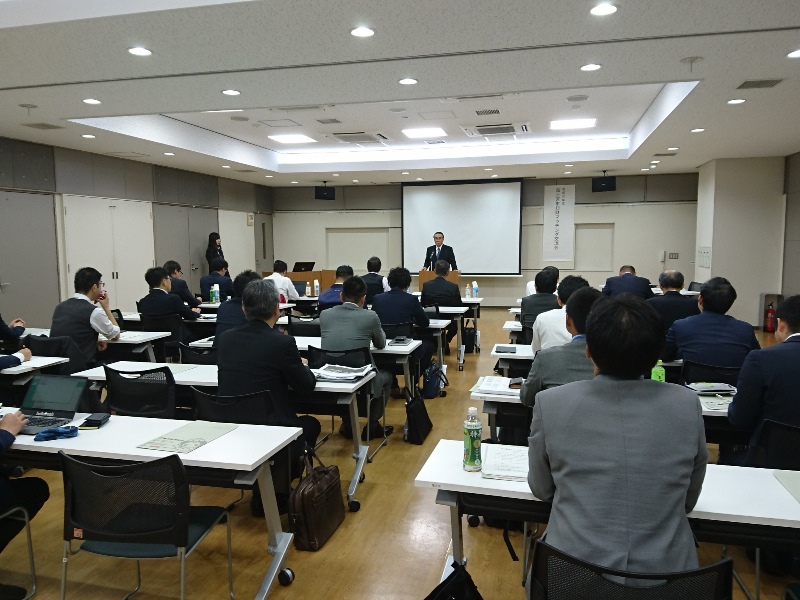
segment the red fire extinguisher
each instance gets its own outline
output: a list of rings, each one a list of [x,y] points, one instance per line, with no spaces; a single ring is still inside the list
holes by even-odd
[[[775,310],[773,304],[774,303],[770,303],[766,312],[765,318],[764,329],[765,332],[775,332]]]

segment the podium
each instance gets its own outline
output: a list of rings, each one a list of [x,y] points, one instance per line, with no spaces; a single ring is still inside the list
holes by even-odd
[[[435,271],[423,270],[419,270],[419,291],[421,291],[423,286],[426,282],[436,278],[436,274]],[[456,284],[460,287],[460,271],[456,270],[451,270],[445,278],[449,281]]]

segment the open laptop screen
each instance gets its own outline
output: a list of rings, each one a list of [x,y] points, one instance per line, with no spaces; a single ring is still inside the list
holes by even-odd
[[[78,377],[49,375],[38,374],[33,379],[27,391],[21,407],[23,411],[27,410],[70,411],[75,412],[88,382],[86,379]]]

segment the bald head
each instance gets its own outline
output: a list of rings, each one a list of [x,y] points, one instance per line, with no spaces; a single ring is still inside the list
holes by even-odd
[[[680,291],[684,286],[684,276],[678,270],[666,270],[659,277],[659,286],[664,292],[671,291]]]

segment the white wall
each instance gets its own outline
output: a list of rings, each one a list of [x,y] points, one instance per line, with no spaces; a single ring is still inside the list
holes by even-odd
[[[225,258],[229,265],[229,269],[233,278],[244,269],[256,269],[255,250],[255,228],[253,223],[248,225],[248,213],[224,210],[218,210],[219,233],[224,245]]]
[[[699,174],[696,228],[696,259],[698,258],[699,248],[712,248],[714,227],[715,180],[716,170],[714,161],[701,165]],[[698,259],[695,264],[694,281],[704,282],[711,277],[711,268],[701,265]]]

